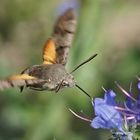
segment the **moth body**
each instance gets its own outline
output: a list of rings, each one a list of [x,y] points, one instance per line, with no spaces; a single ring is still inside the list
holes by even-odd
[[[39,79],[43,79],[44,81],[44,83],[40,83],[29,85],[27,86],[30,88],[36,90],[57,90],[58,88],[71,87],[75,86],[75,82],[76,83],[73,76],[66,71],[65,67],[61,64],[57,64],[49,65],[51,64],[45,65],[47,64],[43,64],[41,65],[34,65],[29,68],[28,68],[21,73],[24,74],[28,74],[30,76],[35,77]]]

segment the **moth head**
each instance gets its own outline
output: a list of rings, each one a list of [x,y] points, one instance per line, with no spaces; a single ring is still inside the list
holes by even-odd
[[[73,76],[74,75],[68,74],[64,80],[62,82],[62,86],[65,87],[71,87],[75,86],[76,82]]]
[[[59,83],[56,89],[56,93],[57,92],[61,89],[67,87],[74,87],[76,84],[76,82],[72,74],[66,74],[65,78]]]

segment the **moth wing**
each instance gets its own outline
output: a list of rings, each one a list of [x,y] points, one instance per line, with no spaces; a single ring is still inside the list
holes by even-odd
[[[13,75],[8,78],[8,80],[31,80],[36,79],[36,78],[27,74],[21,74],[17,75]]]
[[[27,83],[29,83],[30,80],[35,80],[36,78],[27,74],[19,74],[19,75],[13,75],[8,78],[8,81],[11,85],[13,85],[13,83],[15,83],[14,85],[19,87],[20,88],[20,92],[22,92],[25,86],[27,86]],[[21,81],[24,81],[25,82],[25,85],[18,86],[18,85]],[[15,81],[17,82],[15,83]],[[33,82],[32,84],[34,84]],[[18,84],[17,83],[18,82]],[[12,84],[11,84],[12,83]]]
[[[56,62],[56,58],[57,56],[55,43],[53,39],[48,39],[46,43],[45,44],[43,52],[43,64],[55,64]]]
[[[37,83],[45,82],[41,79],[38,79],[34,77],[30,76],[27,74],[22,74],[20,75],[13,75],[8,78],[9,79],[4,80],[0,80],[0,90],[2,90],[13,87],[22,87],[30,85],[39,84]]]
[[[67,10],[58,18],[54,27],[54,32],[53,30],[52,36],[46,43],[43,52],[43,63],[46,64],[54,64],[56,63],[64,65],[68,62],[67,61],[69,50],[72,44],[73,37],[76,29],[76,17],[73,9],[71,8]]]
[[[68,62],[67,61],[69,50],[72,45],[72,43],[74,35],[76,28],[76,16],[74,10],[71,8],[70,8],[64,12],[58,19],[56,22],[55,27],[54,25],[54,30],[52,34],[52,37],[55,43],[57,56],[56,60],[56,64],[57,63],[64,65]]]

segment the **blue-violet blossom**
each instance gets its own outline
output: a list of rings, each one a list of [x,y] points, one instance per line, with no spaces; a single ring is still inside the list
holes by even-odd
[[[118,102],[117,102],[115,98],[116,96],[115,92],[112,90],[105,90],[104,99],[100,98],[94,98],[96,99],[92,100],[92,104],[94,109],[95,114],[95,118],[91,119],[79,115],[71,110],[70,110],[73,114],[81,119],[85,120],[90,122],[92,127],[95,128],[109,129],[112,133],[113,139],[116,140],[138,140],[140,136],[136,135],[135,137],[136,132],[140,122],[140,96],[139,94],[137,98],[134,98],[131,90],[128,92],[124,89],[116,82],[117,87],[124,93],[126,97],[126,98],[122,105]],[[138,83],[138,89],[140,92],[140,80],[138,77],[139,82]]]

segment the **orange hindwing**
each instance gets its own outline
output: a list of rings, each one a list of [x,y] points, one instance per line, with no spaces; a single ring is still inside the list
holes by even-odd
[[[56,62],[56,54],[57,56],[56,52],[55,41],[54,43],[53,39],[48,39],[44,47],[43,54],[43,64],[55,64]]]

